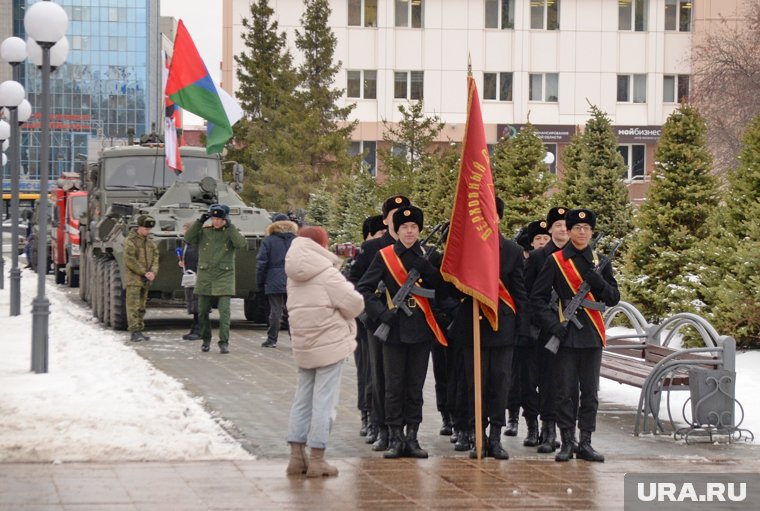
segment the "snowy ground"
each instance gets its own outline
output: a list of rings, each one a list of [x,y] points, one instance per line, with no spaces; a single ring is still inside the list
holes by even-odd
[[[760,352],[755,351],[737,352],[736,363],[736,398],[743,408],[744,420],[738,427],[751,430],[758,438],[760,443],[760,408],[758,404],[760,400]],[[600,381],[599,399],[608,402],[617,403],[637,408],[640,395],[640,389],[619,383],[602,377]],[[671,412],[675,420],[683,422],[682,408],[690,393],[686,391],[671,392]],[[667,419],[667,405],[663,397],[660,415],[661,419]],[[742,419],[742,409],[738,405],[735,409],[737,422]],[[611,334],[620,335],[625,333],[625,329],[610,329]],[[691,418],[690,405],[686,409],[687,417]]]
[[[0,416],[0,462],[21,461],[196,460],[252,459],[250,455],[215,422],[198,401],[188,395],[177,381],[157,370],[125,344],[126,334],[101,329],[82,307],[67,305],[68,298],[48,281],[47,295],[51,302],[49,330],[49,373],[41,374],[30,373],[31,339],[31,302],[36,292],[37,275],[24,270],[21,293],[22,315],[9,317],[9,283],[6,277],[5,289],[0,290]]]

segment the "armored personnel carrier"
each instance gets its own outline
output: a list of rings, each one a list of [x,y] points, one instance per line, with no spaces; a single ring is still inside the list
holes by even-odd
[[[266,323],[266,308],[263,293],[259,294],[255,276],[256,255],[271,217],[266,210],[246,205],[232,187],[222,181],[222,163],[218,155],[207,155],[204,148],[182,147],[181,154],[184,170],[179,175],[165,165],[164,148],[160,143],[106,148],[97,163],[90,166],[87,209],[80,222],[81,242],[80,297],[87,302],[101,323],[123,331],[127,325],[125,302],[123,249],[129,230],[135,227],[138,215],[149,214],[157,220],[152,235],[160,254],[158,275],[149,290],[149,307],[151,298],[185,300],[176,250],[182,246],[183,225],[196,220],[213,202],[230,206],[230,219],[247,239],[247,247],[236,254],[236,297],[244,299],[246,319]]]

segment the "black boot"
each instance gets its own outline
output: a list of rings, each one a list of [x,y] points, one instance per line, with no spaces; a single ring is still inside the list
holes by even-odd
[[[527,435],[523,443],[524,446],[533,447],[537,446],[539,444],[538,435],[538,420],[534,417],[532,418],[526,418],[526,422],[528,430]]]
[[[542,443],[538,446],[537,453],[550,453],[556,451],[556,425],[554,421],[542,421],[542,428],[541,435]]]
[[[361,424],[359,433],[361,437],[362,436],[366,437],[368,432],[368,414],[366,410],[362,410],[361,413]]]
[[[440,429],[439,434],[443,436],[447,436],[452,435],[452,423],[448,412],[441,412],[442,420],[442,425]]]
[[[578,445],[577,458],[594,462],[604,462],[605,460],[604,456],[593,449],[591,445],[591,432],[582,430],[580,436]]]
[[[577,455],[579,447],[578,442],[576,438],[576,429],[574,426],[571,430],[572,436],[573,449],[573,453]]]
[[[402,426],[390,426],[390,432],[389,434],[390,438],[388,448],[384,453],[384,458],[399,458],[404,455],[405,447]]]
[[[367,434],[365,438],[365,443],[370,444],[374,444],[378,437],[379,427],[374,424],[375,423],[370,422],[367,429]]]
[[[132,332],[130,339],[130,341],[135,342],[140,342],[148,340],[148,338],[146,338],[142,332]]]
[[[202,344],[202,352],[206,352],[210,351],[210,340],[204,340]]]
[[[454,444],[457,442],[458,438],[461,433],[461,430],[452,426],[452,433],[450,437],[450,443]]]
[[[484,430],[482,438],[483,440],[482,444],[481,457],[483,459],[489,456],[489,444],[488,439]],[[469,455],[470,459],[477,459],[476,439],[473,431],[472,446]]]
[[[418,441],[417,436],[419,424],[407,424],[406,429],[406,439],[405,452],[406,456],[414,458],[423,459],[428,458],[428,452],[422,449]]]
[[[198,315],[194,313],[193,320],[189,333],[182,336],[182,339],[185,340],[193,341],[201,339],[200,332],[200,326],[198,320]]]
[[[573,442],[572,429],[561,429],[560,434],[562,442],[560,450],[555,456],[555,461],[561,462],[568,461],[573,458]]]
[[[488,449],[489,453],[494,459],[505,460],[509,459],[509,456],[507,452],[500,443],[500,439],[501,427],[495,426],[491,423],[488,440]]]
[[[472,445],[473,439],[473,430],[461,430],[454,447],[455,451],[462,452],[470,450]]]
[[[373,443],[372,448],[373,451],[386,451],[389,447],[389,434],[387,426],[381,425],[378,432],[376,441]]]
[[[504,433],[505,436],[517,436],[518,431],[519,419],[519,410],[508,410],[508,421]]]

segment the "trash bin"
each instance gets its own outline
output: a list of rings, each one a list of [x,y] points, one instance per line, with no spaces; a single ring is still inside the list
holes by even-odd
[[[710,369],[694,367],[689,369],[689,381],[693,427],[700,427],[712,426],[719,428],[735,428],[735,386],[736,372],[722,369]]]

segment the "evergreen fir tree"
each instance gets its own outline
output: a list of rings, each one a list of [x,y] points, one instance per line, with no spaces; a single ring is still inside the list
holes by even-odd
[[[382,163],[385,174],[385,180],[382,186],[382,194],[387,197],[396,194],[408,195],[415,187],[415,182],[419,170],[430,156],[432,144],[443,129],[444,124],[438,116],[427,116],[424,112],[423,101],[410,102],[408,107],[400,104],[398,108],[402,118],[395,127],[388,122],[384,120],[385,132],[383,136],[385,146],[378,149],[378,154]]]
[[[354,172],[347,179],[349,188],[347,202],[343,207],[346,211],[344,216],[341,231],[345,233],[346,238],[341,241],[349,241],[359,244],[364,241],[362,235],[363,222],[367,217],[379,214],[380,208],[380,201],[377,195],[377,186],[374,178],[364,165],[357,165]]]
[[[706,127],[704,121],[695,109],[688,105],[682,105],[669,116],[664,126],[655,156],[656,164],[646,202],[641,207],[637,220],[638,230],[627,251],[627,272],[629,277],[626,296],[655,322],[675,313],[696,310],[702,302],[693,285],[701,278],[691,268],[690,252],[699,240],[709,235],[708,220],[717,203],[717,183],[711,172],[712,158],[705,144]]]
[[[509,138],[502,138],[495,146],[491,166],[496,194],[505,201],[505,209],[501,224],[502,232],[515,233],[530,222],[544,217],[549,208],[548,190],[554,181],[544,160],[547,151],[542,141],[538,138],[532,125],[528,124],[516,135]]]
[[[552,197],[552,206],[564,206],[570,208],[578,208],[584,199],[584,191],[587,189],[588,185],[584,183],[580,168],[580,164],[584,155],[584,146],[582,134],[574,134],[571,138],[570,142],[561,153],[561,159],[564,171],[562,179],[559,183],[559,191],[555,197]]]
[[[625,184],[623,180],[627,172],[623,158],[617,150],[617,142],[608,115],[592,104],[591,109],[591,117],[587,123],[582,137],[583,147],[578,168],[579,177],[574,184],[578,200],[574,207],[582,207],[593,210],[598,216],[596,230],[605,232],[607,244],[613,239],[621,239],[631,232],[633,211]],[[565,199],[574,200],[569,194]]]
[[[424,212],[426,229],[431,228],[439,223],[449,221],[455,194],[461,151],[459,144],[450,144],[435,151],[425,162],[420,169],[410,198],[414,204],[421,208]]]
[[[329,226],[331,219],[330,220],[331,205],[330,196],[327,192],[327,180],[324,178],[317,188],[311,193],[310,193],[306,209],[306,222],[311,225]]]

